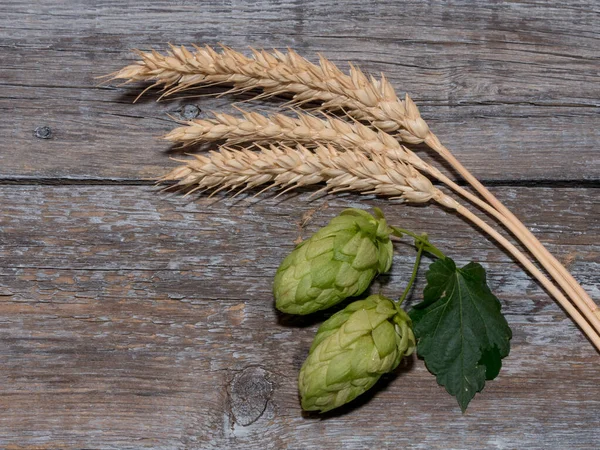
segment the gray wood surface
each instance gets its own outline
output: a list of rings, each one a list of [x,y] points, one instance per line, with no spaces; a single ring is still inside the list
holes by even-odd
[[[568,267],[595,300],[600,299],[600,151],[600,4],[596,1],[551,2],[241,1],[208,2],[168,1],[112,2],[0,1],[0,323],[0,448],[330,449],[397,448],[554,448],[597,449],[600,412],[600,357],[563,310],[498,247],[460,219],[436,207],[407,207],[376,198],[347,195],[309,200],[310,191],[277,199],[270,197],[227,199],[160,194],[148,180],[173,167],[168,145],[156,138],[175,125],[165,114],[178,114],[185,105],[197,105],[200,115],[230,107],[228,98],[197,97],[156,103],[153,93],[132,104],[141,86],[97,85],[96,78],[133,61],[130,48],[165,48],[166,43],[224,43],[243,50],[245,46],[293,48],[311,59],[320,51],[337,63],[355,62],[368,72],[384,71],[400,92],[408,91],[442,141],[505,202]],[[320,417],[301,413],[295,379],[319,323],[326,317],[294,318],[276,313],[270,289],[275,269],[299,236],[305,236],[349,206],[382,207],[393,224],[430,234],[432,240],[461,264],[476,259],[488,269],[491,287],[500,299],[514,334],[511,351],[498,378],[476,396],[465,415],[415,357],[409,358],[371,394],[336,413]],[[379,278],[371,290],[394,296],[404,288],[415,252],[408,246],[398,244],[391,275]],[[419,301],[424,281],[422,270],[410,303]],[[276,109],[276,100],[247,106],[268,111]],[[312,212],[312,219],[303,229],[299,224]]]

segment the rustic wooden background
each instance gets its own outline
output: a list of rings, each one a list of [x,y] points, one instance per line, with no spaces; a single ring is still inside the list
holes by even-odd
[[[0,1],[0,354],[0,448],[182,448],[299,449],[432,448],[598,448],[600,413],[600,356],[552,299],[494,244],[458,218],[436,207],[408,207],[373,198],[348,195],[309,200],[310,191],[277,199],[186,198],[158,193],[149,180],[173,167],[168,145],[156,138],[174,125],[166,114],[205,115],[212,109],[228,109],[229,98],[196,97],[156,103],[153,93],[132,105],[140,86],[98,85],[95,79],[134,60],[130,48],[165,49],[167,43],[225,43],[234,47],[291,47],[312,59],[320,51],[339,64],[351,59],[368,72],[385,72],[400,92],[409,91],[440,139],[518,215],[569,268],[596,300],[600,299],[600,3],[596,1],[433,2],[272,0],[201,2],[184,1],[4,1]],[[323,314],[301,320],[276,313],[270,291],[273,273],[300,233],[305,236],[348,206],[383,207],[392,223],[430,234],[434,242],[461,263],[476,259],[488,268],[491,286],[500,298],[514,334],[512,350],[498,379],[489,383],[464,414],[414,356],[370,394],[338,412],[321,417],[300,412],[295,378]],[[394,296],[402,290],[415,252],[399,244],[391,276],[381,277],[372,289]],[[418,302],[423,281],[422,271],[411,302]],[[254,105],[263,110],[274,110],[276,100]],[[302,229],[299,224],[310,213],[313,219]]]

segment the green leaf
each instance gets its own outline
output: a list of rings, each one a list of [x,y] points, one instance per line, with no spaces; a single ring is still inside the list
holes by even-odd
[[[512,334],[507,322],[501,312],[500,302],[491,292],[486,283],[486,273],[482,266],[472,262],[461,268],[457,268],[454,262],[449,258],[438,260],[431,264],[426,275],[427,283],[424,292],[424,300],[409,313],[414,325],[414,332],[417,339],[417,354],[424,359],[429,371],[436,375],[437,380],[451,395],[455,396],[463,412],[475,394],[483,389],[486,379],[491,380],[498,375],[501,365],[501,359],[509,355]]]

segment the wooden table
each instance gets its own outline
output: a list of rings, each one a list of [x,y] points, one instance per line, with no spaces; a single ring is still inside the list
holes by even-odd
[[[599,2],[483,2],[313,1],[133,2],[125,6],[116,1],[0,2],[0,51],[0,447],[5,448],[200,448],[204,449],[521,448],[592,449],[600,446],[600,356],[557,304],[507,254],[465,222],[437,207],[409,207],[357,195],[332,196],[309,201],[310,190],[280,198],[184,197],[157,192],[151,180],[174,166],[168,144],[156,138],[175,126],[166,114],[208,116],[210,110],[230,110],[230,98],[194,97],[156,103],[152,92],[133,105],[141,86],[98,85],[95,78],[132,62],[132,48],[165,50],[167,42],[291,48],[314,60],[319,51],[341,64],[350,59],[369,73],[385,72],[399,92],[409,91],[436,134],[568,267],[596,301],[600,298],[600,114]],[[476,396],[465,415],[414,356],[370,394],[337,413],[321,417],[301,413],[295,379],[323,315],[299,319],[277,314],[270,289],[274,272],[299,235],[305,237],[349,206],[383,207],[391,223],[429,234],[433,242],[462,264],[474,259],[483,264],[514,333],[511,352],[499,377]],[[371,290],[393,296],[401,292],[409,276],[415,251],[399,244],[390,277],[381,277]],[[410,303],[421,300],[425,264]],[[275,111],[277,100],[247,105],[260,110]],[[312,221],[300,228],[304,216],[312,213]],[[435,159],[422,148],[417,149],[424,158]]]

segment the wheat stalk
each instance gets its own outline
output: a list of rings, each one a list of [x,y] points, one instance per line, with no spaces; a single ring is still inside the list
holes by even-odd
[[[600,338],[582,315],[543,273],[519,250],[505,238],[465,207],[432,185],[429,179],[408,164],[393,161],[383,154],[366,155],[362,152],[350,149],[340,151],[329,145],[317,144],[313,151],[297,143],[295,148],[286,145],[261,147],[259,152],[243,149],[222,148],[207,155],[193,155],[194,159],[188,160],[160,179],[160,181],[176,181],[176,187],[192,192],[196,190],[211,190],[215,192],[224,190],[241,192],[268,183],[267,189],[278,186],[285,192],[291,189],[326,182],[325,187],[319,190],[327,192],[354,191],[364,194],[373,194],[398,198],[410,203],[424,203],[432,200],[445,207],[455,211],[487,233],[498,242],[534,276],[557,300],[588,336],[594,345],[600,350]]]
[[[324,109],[335,110],[340,109],[359,120],[367,120],[382,131],[397,132],[396,137],[408,143],[424,142],[453,166],[487,201],[495,211],[494,216],[500,219],[530,251],[569,295],[600,332],[600,309],[564,267],[560,264],[522,223],[500,202],[443,146],[421,117],[417,107],[407,95],[404,101],[399,99],[390,83],[382,76],[379,80],[365,75],[352,65],[349,74],[345,74],[329,61],[321,57],[318,65],[311,63],[290,50],[285,54],[276,50],[272,53],[254,50],[251,58],[226,47],[220,53],[209,47],[196,47],[193,53],[183,47],[172,47],[168,55],[162,55],[156,52],[138,52],[142,60],[110,75],[111,79],[124,79],[128,81],[154,81],[153,86],[164,86],[166,96],[198,85],[225,84],[234,85],[232,91],[262,89],[265,96],[287,93],[293,93],[292,103],[320,102]],[[473,200],[473,196],[467,193],[467,198]]]

